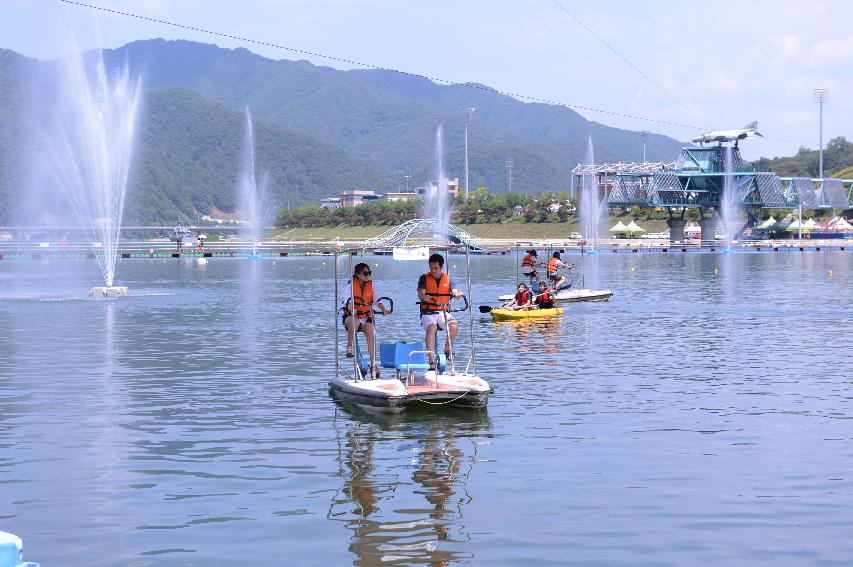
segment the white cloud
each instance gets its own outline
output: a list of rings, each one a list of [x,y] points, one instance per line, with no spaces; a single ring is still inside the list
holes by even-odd
[[[751,59],[756,62],[778,65],[787,61],[793,57],[800,49],[801,43],[800,38],[791,34],[770,38],[753,46],[751,54]]]
[[[845,62],[853,57],[853,36],[848,36],[842,39],[822,41],[814,45],[811,49],[811,53],[810,62],[814,65],[820,67],[827,67],[836,65]]]

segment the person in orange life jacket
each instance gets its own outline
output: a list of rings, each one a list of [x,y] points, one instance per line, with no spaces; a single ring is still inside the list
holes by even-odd
[[[536,306],[540,309],[549,309],[554,308],[554,301],[555,297],[553,291],[548,287],[546,283],[542,282],[539,287],[539,292],[536,296],[535,300]]]
[[[504,305],[504,308],[516,310],[528,310],[534,307],[533,304],[533,295],[524,282],[520,282],[518,285],[517,292],[513,299]]]
[[[429,258],[429,273],[421,275],[418,282],[418,296],[420,300],[421,316],[421,324],[425,332],[425,339],[426,349],[429,353],[430,370],[435,370],[435,359],[434,355],[436,334],[439,329],[447,331],[447,338],[445,344],[445,355],[451,359],[451,342],[455,340],[458,332],[458,327],[456,321],[448,311],[451,297],[459,297],[463,294],[458,290],[447,274],[442,272],[444,261],[442,254],[432,254]]]
[[[531,249],[526,252],[521,265],[523,275],[532,279],[538,281],[539,277],[535,269],[539,266],[534,259],[538,256],[536,250]]]
[[[558,270],[562,268],[569,269],[573,268],[573,265],[562,262],[560,258],[561,256],[559,251],[555,251],[552,255],[552,257],[549,261],[547,271],[548,278],[554,286],[555,291],[559,289],[561,285],[566,280],[565,276],[558,273]]]
[[[354,269],[354,276],[345,289],[343,296],[343,311],[342,322],[347,332],[347,345],[346,356],[350,359],[353,355],[353,338],[356,332],[360,331],[365,335],[368,347],[369,359],[372,363],[375,359],[373,308],[375,298],[380,297],[373,285],[371,268],[365,263],[358,263]],[[385,316],[389,311],[380,301],[375,304]],[[378,377],[378,368],[374,368],[374,376]],[[353,316],[353,303],[354,305],[355,316]]]

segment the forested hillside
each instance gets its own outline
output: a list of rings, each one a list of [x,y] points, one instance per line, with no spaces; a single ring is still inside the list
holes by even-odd
[[[783,177],[810,177],[815,178],[819,176],[819,151],[802,147],[794,157],[761,158],[754,162],[755,167],[762,171],[772,171]],[[824,151],[824,173],[826,177],[835,176],[847,179],[853,178],[853,144],[844,137],[838,137],[830,140]]]
[[[570,109],[553,105],[525,103],[482,86],[438,85],[426,79],[378,70],[340,71],[302,61],[269,60],[242,49],[228,49],[186,41],[147,40],[104,52],[111,70],[127,62],[135,72],[142,72],[145,94],[137,156],[127,198],[125,223],[172,222],[181,214],[193,219],[216,209],[233,213],[246,106],[256,119],[258,168],[269,170],[270,190],[278,207],[314,204],[345,189],[368,188],[383,192],[401,189],[406,169],[412,169],[411,187],[434,178],[436,130],[443,123],[445,172],[450,177],[463,178],[463,109],[477,107],[470,122],[469,143],[471,188],[486,187],[494,194],[507,190],[505,160],[513,159],[513,191],[531,194],[566,192],[570,189],[572,167],[586,159],[588,137],[592,136],[596,161],[639,161],[643,152],[638,133],[591,122]],[[0,49],[0,223],[44,221],[44,208],[67,214],[67,205],[46,196],[50,182],[36,166],[38,119],[50,112],[50,93],[56,91],[58,62],[40,62]],[[758,159],[757,166],[784,175],[817,176],[817,151],[803,149],[793,158]],[[853,146],[842,137],[831,141],[824,155],[827,175],[853,164]],[[651,134],[646,146],[649,160],[674,160],[682,144],[672,138]]]

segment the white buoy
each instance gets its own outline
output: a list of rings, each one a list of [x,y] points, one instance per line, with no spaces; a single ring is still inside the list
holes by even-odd
[[[125,286],[96,286],[91,289],[89,293],[89,297],[98,299],[125,297],[128,295],[128,288]]]
[[[199,257],[198,259],[197,257],[197,263],[200,265],[206,265],[208,262],[207,258],[203,257]]]

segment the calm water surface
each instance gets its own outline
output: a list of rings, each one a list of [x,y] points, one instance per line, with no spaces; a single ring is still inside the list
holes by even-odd
[[[853,422],[850,354],[853,350],[853,254],[840,253],[606,254],[584,257],[587,287],[613,289],[610,303],[572,305],[562,320],[530,324],[494,323],[474,311],[478,371],[496,388],[487,411],[419,411],[391,417],[368,414],[334,401],[325,384],[334,367],[333,261],[327,257],[263,260],[212,259],[206,267],[189,260],[122,260],[117,267],[117,283],[130,286],[133,297],[112,302],[82,299],[99,278],[94,261],[1,261],[0,283],[0,528],[23,536],[27,558],[51,567],[62,565],[508,565],[693,565],[697,564],[836,565],[853,562]],[[378,287],[396,300],[396,313],[379,321],[380,340],[421,339],[414,302],[417,276],[425,266],[370,257]],[[473,258],[474,307],[512,290],[516,275],[514,256]],[[464,282],[464,257],[451,257],[457,281]],[[460,337],[470,333],[466,317]]]

